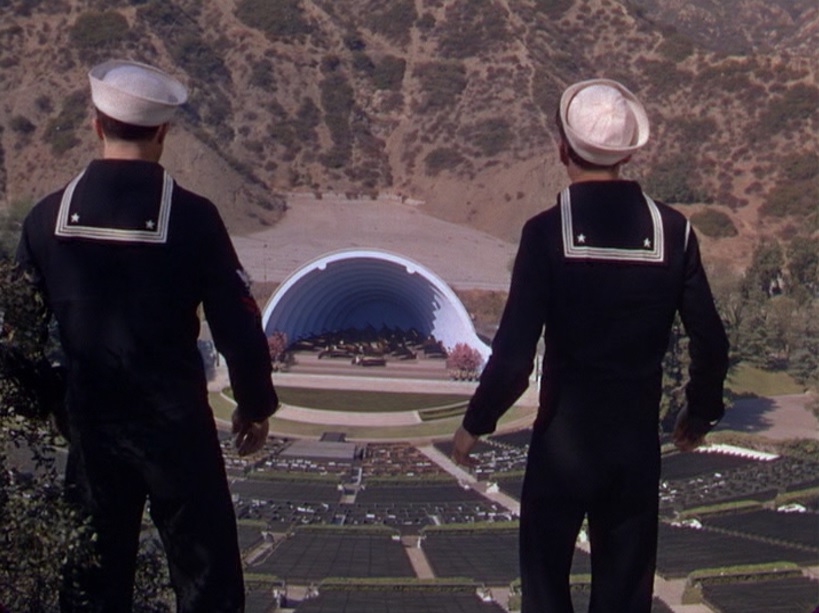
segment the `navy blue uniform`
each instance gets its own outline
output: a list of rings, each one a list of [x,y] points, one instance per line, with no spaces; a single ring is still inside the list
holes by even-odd
[[[727,367],[727,340],[701,263],[696,238],[683,215],[644,196],[638,184],[630,181],[577,182],[561,193],[558,205],[530,219],[525,225],[515,263],[507,305],[492,346],[493,351],[464,419],[464,428],[475,436],[493,432],[498,419],[526,389],[541,332],[545,347],[539,408],[530,449],[521,503],[521,561],[524,612],[571,611],[568,578],[575,541],[584,516],[588,513],[592,551],[592,611],[649,611],[655,567],[659,468],[658,413],[661,393],[662,363],[675,313],[679,313],[690,339],[691,368],[686,393],[691,420],[705,431],[724,414],[722,387]]]
[[[82,574],[79,581],[91,597],[91,604],[77,606],[77,611],[130,610],[135,554],[145,498],[165,545],[180,611],[238,611],[243,609],[243,587],[234,516],[212,414],[208,404],[205,372],[198,349],[199,307],[203,306],[217,349],[225,356],[240,413],[249,420],[261,420],[272,414],[279,402],[271,382],[270,362],[258,310],[217,209],[211,202],[176,185],[161,165],[150,161],[94,160],[72,183],[37,204],[25,221],[17,258],[38,283],[58,324],[67,372],[67,406],[70,434],[68,482],[76,499],[90,512],[97,531],[101,565],[96,571]],[[66,592],[63,609],[72,610],[70,593]]]

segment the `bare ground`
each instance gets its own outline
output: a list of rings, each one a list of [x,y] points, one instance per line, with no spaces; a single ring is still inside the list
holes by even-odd
[[[390,197],[378,199],[349,199],[342,195],[327,195],[317,198],[311,194],[289,194],[288,209],[283,218],[272,228],[244,236],[232,236],[233,241],[240,259],[254,281],[266,283],[280,283],[307,263],[325,254],[344,249],[381,249],[406,257],[421,264],[456,289],[484,289],[505,291],[508,287],[516,246],[485,233],[426,215],[415,206]]]

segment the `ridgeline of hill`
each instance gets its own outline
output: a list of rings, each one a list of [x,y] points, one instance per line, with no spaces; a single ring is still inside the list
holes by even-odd
[[[419,201],[424,212],[514,241],[525,219],[552,202],[564,179],[556,157],[552,117],[560,91],[571,82],[596,75],[620,79],[640,95],[653,121],[651,142],[626,171],[658,199],[685,206],[712,251],[733,263],[745,263],[760,236],[790,237],[817,233],[819,193],[817,51],[819,44],[819,7],[811,0],[631,0],[119,0],[0,0],[0,206],[31,201],[64,184],[96,151],[87,124],[89,103],[85,73],[93,63],[116,56],[151,62],[179,76],[190,87],[190,101],[180,119],[165,161],[180,183],[205,193],[218,203],[233,233],[247,233],[277,222],[287,205],[278,192],[306,191],[398,196]]]

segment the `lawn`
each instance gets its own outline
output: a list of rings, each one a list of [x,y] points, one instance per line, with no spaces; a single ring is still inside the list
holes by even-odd
[[[342,428],[349,439],[409,439],[451,436],[460,423],[462,416],[437,419],[410,426],[353,426]],[[305,423],[282,419],[274,416],[270,420],[271,431],[295,436],[318,437],[329,429],[326,425]],[[209,401],[217,418],[229,421],[234,404],[219,393],[210,393]],[[500,420],[500,426],[510,421],[522,421],[529,425],[534,417],[535,408],[514,406]],[[441,398],[441,395],[418,395],[430,398]],[[333,429],[339,429],[335,425]],[[400,394],[389,394],[395,396]]]
[[[365,412],[398,412],[437,407],[443,407],[468,401],[469,395],[445,394],[405,393],[353,390],[333,390],[276,386],[281,402],[295,406],[327,410]]]
[[[797,382],[786,372],[764,370],[743,362],[734,367],[730,372],[725,386],[735,394],[753,394],[766,397],[790,394],[796,394],[804,392],[805,388]]]

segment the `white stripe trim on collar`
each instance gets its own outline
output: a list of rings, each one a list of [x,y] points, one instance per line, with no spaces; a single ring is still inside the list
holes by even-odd
[[[662,218],[655,202],[647,195],[643,195],[652,220],[653,232],[652,247],[648,249],[597,247],[581,245],[575,245],[574,237],[570,191],[568,187],[561,192],[560,200],[561,210],[563,247],[564,256],[569,259],[596,260],[627,262],[653,262],[660,263],[664,262],[664,235]]]
[[[167,171],[163,171],[163,183],[158,217],[155,229],[137,230],[114,228],[107,228],[81,225],[77,223],[69,223],[70,215],[70,207],[75,189],[85,172],[84,170],[68,184],[63,193],[55,227],[55,235],[61,237],[77,237],[105,241],[137,243],[158,243],[163,244],[167,242],[170,215],[174,182]]]

